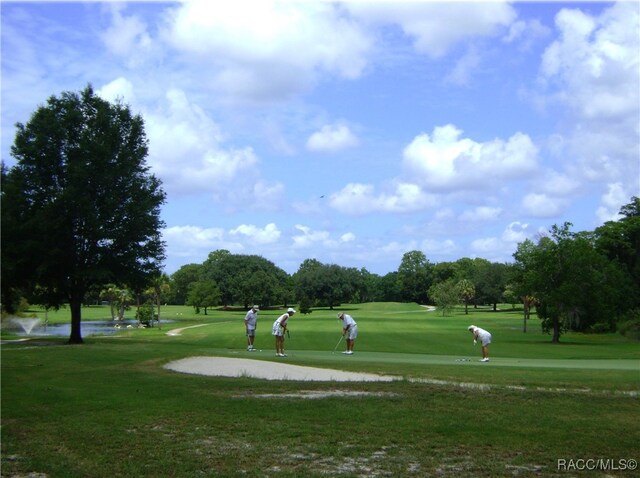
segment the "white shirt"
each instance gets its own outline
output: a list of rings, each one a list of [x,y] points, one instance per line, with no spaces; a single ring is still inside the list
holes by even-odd
[[[247,313],[244,320],[246,325],[249,329],[254,329],[256,326],[258,311],[254,311],[252,307]]]
[[[350,328],[348,327],[353,326],[357,325],[355,321],[351,316],[347,314],[344,314],[343,313],[341,321],[342,319],[344,326],[344,328]]]

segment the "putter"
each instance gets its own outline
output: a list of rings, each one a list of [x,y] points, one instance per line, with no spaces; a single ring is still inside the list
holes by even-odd
[[[336,345],[332,353],[335,353],[342,340],[344,337],[344,335],[341,335],[341,336],[338,343]]]

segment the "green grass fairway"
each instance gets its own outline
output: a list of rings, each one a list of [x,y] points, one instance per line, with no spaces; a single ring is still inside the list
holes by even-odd
[[[186,307],[164,307],[161,328],[120,330],[116,336],[85,337],[85,345],[65,345],[66,338],[31,337],[24,342],[6,342],[18,338],[3,329],[1,353],[2,389],[2,476],[91,477],[360,477],[509,477],[638,476],[630,464],[639,459],[640,427],[640,345],[617,335],[566,334],[556,346],[540,330],[538,319],[531,320],[523,334],[521,312],[507,307],[497,312],[486,309],[457,310],[447,317],[414,304],[385,303],[344,306],[358,323],[360,332],[353,357],[333,352],[341,333],[336,311],[323,309],[291,318],[286,359],[275,357],[271,325],[281,311],[260,311],[256,345],[260,352],[247,353],[243,324],[244,311],[210,311],[206,317]],[[200,376],[173,372],[162,367],[170,361],[193,356],[225,356],[275,362],[397,376],[401,379],[390,382],[301,382]],[[471,323],[492,331],[491,362],[479,363],[480,352],[466,328]],[[600,460],[598,469],[561,469],[558,464],[573,460]],[[91,307],[85,311],[85,320],[109,319],[108,307]],[[49,322],[68,321],[68,311],[49,312]],[[326,398],[306,399],[315,394]]]

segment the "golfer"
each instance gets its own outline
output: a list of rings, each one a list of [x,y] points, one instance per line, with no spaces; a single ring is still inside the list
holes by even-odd
[[[349,315],[341,312],[337,316],[342,322],[343,326],[343,330],[342,334],[346,338],[347,349],[342,354],[353,355],[353,349],[358,333],[358,329],[357,324],[353,318]]]
[[[287,323],[290,317],[295,314],[296,311],[292,308],[288,308],[287,312],[279,317],[274,323],[272,329],[272,333],[275,337],[276,347],[276,356],[283,357],[288,356],[284,352],[284,334],[287,329]]]
[[[489,358],[488,345],[491,343],[492,335],[487,331],[474,325],[469,325],[468,329],[474,337],[474,346],[478,340],[481,342],[482,348],[482,357],[481,362],[488,362]]]
[[[251,352],[256,350],[254,348],[255,333],[257,325],[257,318],[259,309],[259,305],[254,305],[247,313],[244,319],[245,326],[247,339],[247,351]]]

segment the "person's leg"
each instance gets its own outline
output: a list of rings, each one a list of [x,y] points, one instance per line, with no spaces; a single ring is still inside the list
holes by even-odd
[[[482,348],[483,359],[485,359],[489,358],[488,346],[487,345],[483,345]]]
[[[357,335],[357,326],[353,326],[350,330],[349,332],[348,339],[348,349],[349,353],[353,353],[353,350],[355,342]]]

